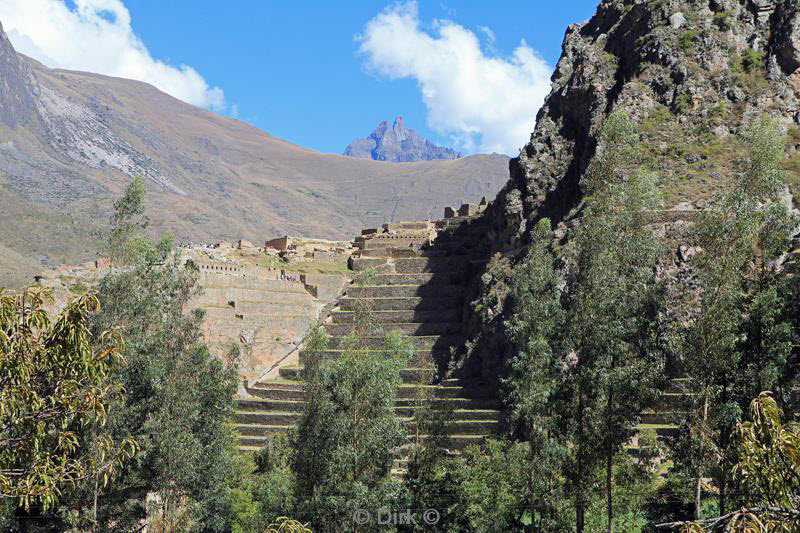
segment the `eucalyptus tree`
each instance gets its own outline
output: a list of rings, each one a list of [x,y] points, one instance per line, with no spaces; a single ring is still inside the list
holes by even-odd
[[[771,390],[790,378],[788,364],[792,345],[791,310],[785,278],[777,268],[776,259],[787,249],[791,230],[796,222],[779,196],[783,188],[783,176],[778,166],[782,158],[784,141],[777,123],[765,116],[754,121],[742,135],[748,154],[732,187],[719,191],[701,214],[695,228],[694,240],[701,251],[693,261],[698,280],[700,304],[695,318],[687,328],[683,350],[686,369],[697,388],[689,414],[689,433],[684,436],[683,455],[678,459],[695,473],[695,518],[700,519],[701,479],[712,474],[720,489],[720,511],[726,510],[730,431],[741,419],[750,398],[760,390]]]
[[[527,442],[526,506],[536,531],[558,531],[566,528],[564,506],[567,497],[563,480],[563,466],[566,450],[553,421],[558,415],[558,392],[564,370],[566,312],[563,306],[563,280],[554,265],[556,260],[553,248],[554,238],[549,219],[542,219],[533,229],[529,248],[523,260],[513,268],[510,286],[511,315],[504,325],[512,342],[513,353],[508,362],[508,372],[502,383],[513,427],[517,427],[523,440]]]
[[[233,351],[225,361],[210,353],[201,336],[202,311],[188,309],[191,298],[197,293],[197,270],[190,265],[182,265],[170,248],[171,240],[167,237],[154,245],[140,233],[146,222],[143,212],[143,186],[135,179],[121,200],[115,202],[114,227],[136,229],[111,232],[127,239],[116,243],[121,250],[136,251],[125,256],[126,265],[113,271],[101,280],[97,291],[102,307],[92,318],[92,329],[97,334],[112,327],[117,328],[125,338],[124,363],[115,369],[113,376],[125,389],[109,419],[109,427],[116,434],[132,433],[142,448],[136,459],[124,468],[116,483],[99,495],[99,522],[109,529],[129,527],[147,520],[160,522],[169,530],[222,531],[229,529],[231,520],[229,489],[233,440],[230,426],[237,383],[236,355]]]
[[[305,376],[304,408],[292,440],[294,450],[293,467],[297,481],[297,498],[301,514],[319,531],[374,531],[378,523],[360,524],[353,514],[360,509],[373,514],[398,499],[400,484],[389,475],[396,452],[406,441],[406,434],[401,420],[395,415],[394,406],[397,389],[401,382],[401,370],[411,358],[413,349],[409,339],[397,332],[386,333],[381,349],[374,349],[365,339],[376,334],[368,301],[354,312],[354,331],[343,339],[338,358],[320,360],[319,354],[326,348],[326,337],[320,332],[311,333],[313,345],[305,354],[314,362],[312,371]],[[366,272],[359,282],[366,285],[375,273]]]
[[[577,531],[584,531],[589,484],[600,465],[605,465],[605,489],[607,501],[607,530],[611,532],[613,524],[613,458],[633,436],[640,412],[656,400],[662,383],[663,366],[655,348],[655,331],[660,305],[659,285],[656,281],[656,269],[660,247],[649,224],[660,201],[653,177],[637,168],[638,156],[638,138],[634,123],[624,113],[614,113],[608,117],[601,130],[597,151],[582,182],[586,197],[581,223],[574,234],[573,267],[568,280],[567,342],[573,360],[564,382],[567,404],[558,410],[573,444],[569,472],[575,497]]]

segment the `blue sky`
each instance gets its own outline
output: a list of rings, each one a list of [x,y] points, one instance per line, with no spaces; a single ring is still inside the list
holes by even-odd
[[[465,117],[467,107],[481,106],[480,100],[467,101],[454,109],[446,100],[465,93],[480,92],[483,83],[473,79],[475,87],[443,88],[444,80],[431,78],[429,87],[432,92],[455,91],[450,96],[439,94],[439,100],[423,101],[418,75],[397,73],[405,39],[388,39],[386,19],[384,37],[376,36],[369,53],[356,38],[391,3],[360,0],[347,2],[238,0],[224,3],[199,0],[102,0],[69,0],[68,10],[93,9],[98,5],[119,5],[119,11],[105,14],[110,21],[124,16],[125,7],[129,14],[131,31],[155,60],[172,66],[189,65],[208,85],[224,90],[224,103],[202,104],[251,123],[276,136],[322,152],[340,153],[351,139],[367,135],[380,121],[402,114],[408,125],[435,141],[471,152],[498,146],[510,153],[519,133],[510,142],[498,132],[482,132],[497,121],[497,128],[510,128],[499,115],[495,122],[489,109],[480,116]],[[419,0],[416,14],[393,12],[395,22],[408,15],[419,23],[415,36],[439,38],[442,25],[434,22],[448,19],[463,38],[473,32],[480,40],[481,59],[509,59],[523,39],[552,68],[558,59],[566,25],[588,19],[595,10],[596,0],[557,2],[507,0],[503,2]],[[20,13],[0,6],[0,17],[16,47],[33,56],[37,51],[50,60],[45,44],[55,28],[29,28]],[[75,66],[97,71],[109,70],[115,58],[98,58],[96,66],[61,56],[50,43],[54,66]],[[503,101],[502,91],[523,92],[502,84],[487,96]],[[19,0],[55,9],[63,0]],[[383,60],[370,61],[387,46],[394,47]],[[537,90],[532,88],[531,99],[541,98],[541,79]],[[496,142],[481,142],[482,136],[497,137]],[[412,67],[435,77],[428,67]],[[529,132],[533,125],[532,118],[522,123]]]

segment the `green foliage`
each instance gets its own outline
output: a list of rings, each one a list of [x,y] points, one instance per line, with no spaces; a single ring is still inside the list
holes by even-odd
[[[714,14],[713,22],[716,27],[721,31],[728,31],[731,27],[731,16],[730,12],[726,11],[719,11]]]
[[[561,393],[566,404],[559,408],[561,429],[573,445],[569,462],[569,476],[576,503],[578,530],[582,531],[588,500],[588,488],[599,462],[606,460],[606,494],[612,490],[613,458],[632,435],[638,413],[657,399],[662,370],[655,348],[655,330],[660,296],[655,280],[655,267],[660,248],[648,224],[651,211],[661,203],[652,176],[640,171],[626,172],[626,165],[638,159],[635,126],[625,114],[615,113],[609,116],[600,135],[598,150],[581,185],[589,193],[582,225],[577,230],[574,241],[575,268],[568,285],[568,348],[575,355]],[[610,504],[608,520],[613,520]]]
[[[263,449],[253,456],[249,455],[237,456],[235,460],[237,468],[235,478],[239,481],[231,492],[234,520],[232,529],[234,533],[262,533],[276,520],[288,513],[294,513],[296,506],[295,498],[296,484],[291,468],[292,449],[289,444],[287,435],[276,434],[269,437]]]
[[[87,434],[100,432],[108,419],[112,403],[121,393],[120,387],[110,378],[122,360],[123,339],[115,329],[103,329],[97,336],[97,344],[93,345],[88,323],[89,315],[99,309],[98,297],[88,292],[75,299],[54,319],[45,312],[45,305],[53,302],[51,294],[47,289],[27,288],[17,293],[0,292],[0,498],[15,498],[26,510],[34,503],[47,509],[55,506],[65,490],[86,477],[91,477],[106,486],[136,451],[136,443],[126,432],[113,439],[105,433],[96,438],[94,453],[85,451],[80,444]]]
[[[681,114],[685,114],[690,111],[692,105],[690,96],[685,93],[679,93],[675,98],[673,102],[673,107],[676,113]]]
[[[800,513],[798,497],[800,487],[800,423],[783,424],[781,408],[769,392],[763,392],[751,402],[749,409],[750,421],[737,424],[733,432],[733,446],[735,450],[733,473],[742,502],[736,511],[712,518],[688,522],[667,524],[687,532],[702,533],[724,527],[726,531],[785,532],[796,531],[800,525]]]
[[[566,449],[555,434],[553,424],[554,410],[563,367],[566,341],[563,337],[567,317],[562,305],[562,280],[554,267],[555,257],[552,249],[553,237],[549,220],[543,218],[532,231],[530,247],[525,257],[514,269],[510,282],[512,314],[505,326],[514,346],[513,355],[508,362],[508,375],[503,381],[506,401],[510,408],[511,421],[519,426],[521,435],[528,443],[526,478],[525,509],[538,530],[548,531],[564,525],[563,508],[566,497],[562,468]]]
[[[116,377],[125,388],[126,394],[111,419],[111,426],[117,431],[128,431],[137,437],[142,447],[141,460],[125,469],[113,492],[102,495],[100,502],[107,520],[118,524],[139,521],[147,515],[175,530],[225,531],[229,526],[230,509],[228,473],[231,469],[230,444],[232,438],[229,427],[236,387],[236,354],[231,354],[227,365],[211,354],[203,341],[200,328],[202,312],[183,312],[196,290],[196,272],[169,261],[163,265],[140,263],[126,270],[108,275],[100,284],[99,297],[104,306],[95,319],[95,328],[99,331],[112,324],[120,328],[126,339],[125,364],[118,369]],[[158,494],[158,503],[147,500],[147,493]]]
[[[787,248],[790,230],[796,223],[778,197],[784,179],[778,167],[783,151],[784,142],[777,124],[767,117],[760,117],[743,133],[742,138],[750,154],[742,164],[734,188],[716,194],[709,208],[703,211],[696,227],[695,241],[703,251],[695,259],[701,299],[699,313],[685,333],[684,359],[686,369],[699,389],[688,412],[687,433],[677,440],[676,456],[679,466],[697,476],[712,475],[720,489],[720,512],[724,512],[730,503],[727,499],[731,455],[730,431],[740,421],[755,387],[772,389],[791,379],[798,372],[790,370],[789,357],[792,342],[791,307],[782,274],[775,271],[772,262]],[[699,490],[695,507],[699,515]]]
[[[543,218],[532,231],[530,248],[524,259],[514,269],[511,281],[511,297],[512,315],[506,322],[506,329],[515,347],[514,354],[509,360],[509,374],[504,381],[507,402],[511,407],[512,419],[524,425],[524,432],[527,437],[545,425],[543,421],[551,416],[550,409],[553,395],[559,379],[562,365],[563,345],[562,332],[567,318],[561,302],[562,292],[562,281],[554,266],[555,258],[552,248],[553,237],[549,220]]]
[[[338,358],[321,362],[306,379],[304,409],[297,427],[291,438],[294,450],[293,467],[297,481],[297,493],[300,515],[310,520],[318,531],[339,531],[343,524],[353,524],[353,513],[358,509],[376,510],[390,506],[399,485],[389,476],[395,449],[405,441],[405,431],[393,408],[397,388],[400,383],[400,372],[412,355],[412,346],[408,339],[396,333],[388,333],[382,351],[365,350],[358,335],[351,335],[345,342],[344,350]],[[357,323],[356,330],[362,329]]]
[[[750,48],[741,56],[741,64],[744,70],[748,72],[759,70],[763,70],[765,67],[765,62],[764,53]]]
[[[691,52],[694,48],[700,37],[700,33],[695,30],[687,30],[680,35],[678,40],[680,48],[687,53]]]
[[[457,462],[457,497],[455,505],[447,511],[461,525],[461,531],[490,532],[502,532],[520,530],[526,509],[519,504],[524,501],[526,486],[527,451],[525,446],[502,441],[488,440],[482,449],[477,447],[468,447]]]

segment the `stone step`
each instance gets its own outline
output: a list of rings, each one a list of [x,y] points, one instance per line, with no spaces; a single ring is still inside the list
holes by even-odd
[[[461,322],[462,312],[461,307],[447,309],[433,310],[374,310],[370,311],[370,320],[373,324],[380,325],[415,323]],[[333,324],[353,324],[357,318],[357,312],[337,310],[332,312],[330,316]]]
[[[465,256],[451,256],[447,257],[431,257],[399,258],[394,260],[394,271],[397,273],[424,273],[441,271],[454,272],[459,272],[467,269],[470,265],[470,259]]]
[[[427,382],[436,371],[434,368],[418,368],[410,367],[401,370],[401,377],[404,383],[418,383],[422,381]],[[303,366],[288,366],[279,368],[279,374],[281,378],[293,380],[302,380]],[[431,361],[427,358],[434,357],[430,351],[422,351],[414,354],[414,361]],[[332,351],[323,352],[323,357],[327,357],[334,358],[340,356],[341,352]],[[447,352],[438,354],[444,360],[447,356]],[[299,359],[304,359],[302,351]]]
[[[235,401],[235,408],[238,413],[255,412],[300,412],[303,407],[303,400],[279,400],[257,399],[240,399]],[[472,410],[497,410],[501,408],[500,402],[496,398],[483,396],[485,397],[437,397],[431,401],[436,405],[453,409]],[[411,398],[396,398],[394,407],[413,408],[417,407],[418,400]],[[465,392],[470,395],[470,390]]]
[[[462,450],[469,446],[473,445],[480,446],[485,442],[485,435],[460,434],[458,435],[449,435],[445,446],[451,450]],[[238,448],[244,451],[251,452],[260,450],[264,445],[266,440],[264,436],[240,436],[238,440]],[[404,457],[408,452],[405,447],[397,451]],[[415,438],[410,435],[406,439],[409,444],[414,442]],[[424,435],[419,437],[424,440],[428,437]],[[269,433],[282,432],[276,429],[275,431]],[[282,431],[288,431],[288,429]]]
[[[255,411],[236,411],[234,415],[234,423],[238,426],[250,425],[255,426],[290,426],[296,423],[301,417],[301,412]],[[486,422],[491,429],[486,431],[488,432],[495,428],[501,417],[500,411],[494,410],[452,410],[452,422],[459,424],[463,423]],[[412,418],[417,408],[411,407],[394,407],[395,414],[409,424],[413,422]]]
[[[656,435],[660,438],[669,438],[677,436],[680,429],[677,425],[661,424],[649,424],[641,423],[637,426],[637,430],[641,431],[644,430],[655,430]]]
[[[429,297],[384,297],[360,298],[346,297],[340,298],[337,302],[340,309],[344,311],[354,311],[360,308],[367,308],[374,311],[415,310],[421,311],[432,310],[461,309],[463,306],[463,299],[456,297],[440,297],[433,296]]]
[[[459,335],[448,334],[444,335],[435,334],[433,335],[418,335],[414,336],[409,339],[412,344],[414,350],[431,350],[436,351],[443,350],[447,350],[451,347],[460,345],[463,341],[463,337]],[[382,335],[376,335],[374,336],[364,337],[360,339],[361,344],[367,349],[379,350],[383,348],[385,340]],[[345,343],[345,337],[342,335],[330,335],[328,343],[329,350],[337,350],[342,348]]]
[[[424,285],[416,284],[402,285],[398,284],[365,286],[361,287],[353,286],[349,287],[346,291],[346,296],[350,298],[402,298],[417,297],[462,298],[465,290],[463,286],[454,284],[440,284],[433,283]]]
[[[295,400],[290,401],[282,400],[241,399],[235,400],[235,409],[239,412],[298,412],[302,410],[304,402]]]
[[[301,415],[301,411],[291,412],[265,411],[236,411],[233,417],[234,422],[237,426],[242,425],[288,426],[294,425]]]
[[[365,270],[368,268],[374,268],[382,273],[388,273],[387,271],[391,270],[388,259],[386,258],[368,258],[356,257],[350,256],[348,263],[349,268],[357,273]]]
[[[666,392],[661,395],[658,404],[658,410],[662,410],[673,411],[681,408],[689,401],[692,394],[682,393],[676,393]]]
[[[489,435],[495,433],[499,427],[498,421],[478,420],[465,420],[463,421],[455,421],[447,425],[444,429],[448,434],[463,435]],[[413,420],[405,424],[406,430],[413,433],[415,426]]]
[[[383,323],[376,326],[372,331],[372,336],[382,336],[389,332],[396,331],[409,336],[428,336],[457,335],[462,333],[463,329],[462,323],[460,322],[438,322],[416,323]],[[324,330],[332,337],[344,337],[354,332],[354,324],[340,323],[327,323],[323,325]]]
[[[445,447],[450,450],[463,450],[469,446],[481,446],[486,440],[486,435],[476,435],[450,434],[448,437]],[[419,437],[424,441],[429,436],[423,435]],[[410,436],[408,442],[412,443],[416,440]],[[406,450],[404,456],[408,455]]]
[[[499,421],[502,413],[498,410],[488,409],[455,409],[449,412],[454,421],[474,420],[491,421]],[[406,418],[412,418],[418,407],[395,407],[395,413],[399,416]]]
[[[400,249],[405,248],[414,248],[428,243],[428,236],[420,237],[415,237],[399,236],[394,238],[373,237],[361,239],[357,238],[354,242],[355,247],[363,252],[370,250],[378,250],[392,248]]]
[[[679,414],[674,412],[647,412],[640,415],[640,423],[650,425],[671,425],[679,418]]]
[[[385,248],[369,249],[358,252],[358,257],[369,258],[395,258],[428,257],[447,257],[454,254],[445,249],[433,248],[424,248],[420,249],[415,247],[403,248],[391,248],[387,247]]]
[[[251,396],[267,400],[279,400],[302,401],[304,396],[303,387],[300,383],[295,390],[288,390],[280,388],[274,388],[267,386],[256,387],[248,388],[247,391]]]
[[[438,405],[444,408],[468,410],[497,410],[501,409],[501,405],[500,401],[494,398],[438,398],[432,401],[433,405]],[[418,404],[417,400],[411,399],[395,399],[395,407],[409,407],[413,408]]]
[[[474,388],[466,389],[459,384],[446,386],[438,385],[423,385],[404,383],[399,386],[397,392],[397,399],[407,399],[422,398],[430,394],[438,398],[458,398],[462,397],[477,398],[492,398],[492,392],[486,388]],[[251,396],[265,400],[296,401],[303,401],[304,397],[303,384],[298,384],[296,389],[288,390],[281,388],[274,388],[266,384],[259,387],[248,388],[248,392]]]
[[[295,381],[276,379],[271,379],[263,382],[256,382],[247,386],[247,390],[258,390],[265,389],[289,391],[303,390],[303,384]]]
[[[382,225],[382,229],[386,231],[429,231],[434,227],[434,223],[429,220],[418,220],[414,221],[402,221],[386,223]]]
[[[459,274],[439,273],[420,273],[416,274],[381,274],[376,277],[375,285],[446,285],[457,284],[461,282],[463,278]]]
[[[405,363],[412,367],[422,367],[440,363],[444,364],[448,361],[449,353],[441,351],[419,350],[413,352],[410,360]],[[319,355],[324,359],[335,359],[341,357],[345,353],[341,350],[324,350]],[[299,354],[300,363],[305,364],[307,355],[304,351]],[[376,350],[365,350],[371,352]]]

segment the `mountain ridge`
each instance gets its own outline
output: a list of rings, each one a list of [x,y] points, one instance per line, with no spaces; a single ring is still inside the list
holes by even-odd
[[[348,238],[363,228],[395,220],[435,218],[445,206],[494,196],[508,177],[508,157],[495,155],[481,155],[448,161],[419,162],[401,165],[319,153],[274,137],[256,127],[177,100],[146,83],[90,73],[51,69],[14,51],[5,33],[0,39],[0,76],[15,83],[3,97],[9,115],[0,120],[0,203],[8,207],[0,217],[0,243],[24,257],[40,257],[46,266],[90,260],[98,254],[98,237],[110,215],[112,202],[136,174],[146,178],[152,231],[173,233],[178,241],[207,242],[243,238],[257,243],[283,234],[339,239]],[[35,272],[15,272],[7,265],[0,265],[0,284],[18,284]],[[53,238],[68,227],[74,230],[67,238]]]
[[[343,155],[353,157],[398,163],[403,162],[409,162],[439,160],[451,160],[461,158],[461,154],[450,148],[439,146],[422,137],[414,130],[405,127],[403,116],[398,116],[390,128],[388,121],[382,121],[374,131],[366,138],[354,140],[345,150]]]

